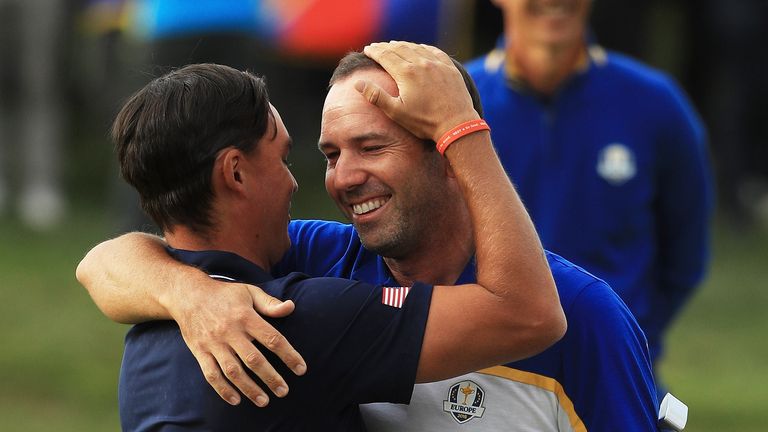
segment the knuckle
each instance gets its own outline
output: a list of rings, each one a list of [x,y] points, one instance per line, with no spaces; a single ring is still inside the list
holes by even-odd
[[[266,386],[272,389],[273,389],[279,386],[282,382],[281,378],[279,376],[272,374],[269,375],[264,377],[260,377]]]
[[[283,346],[285,340],[281,334],[274,332],[266,335],[264,346],[271,351],[275,351]]]
[[[221,379],[221,375],[218,370],[208,370],[204,372],[204,376],[206,381],[211,384],[215,384],[219,382]]]
[[[228,363],[223,366],[224,374],[225,376],[231,380],[236,378],[240,376],[241,372],[241,370],[240,366],[234,363]]]
[[[367,93],[367,98],[370,103],[376,105],[380,97],[380,93],[378,89],[373,89]]]
[[[267,298],[266,304],[269,306],[277,306],[284,302],[274,297],[271,297],[271,296]]]
[[[228,327],[225,325],[221,323],[214,323],[210,328],[207,333],[206,336],[210,338],[216,338],[220,337],[226,333]]]
[[[243,359],[247,366],[252,369],[260,367],[265,361],[264,357],[259,351],[254,351],[247,354],[244,359]]]

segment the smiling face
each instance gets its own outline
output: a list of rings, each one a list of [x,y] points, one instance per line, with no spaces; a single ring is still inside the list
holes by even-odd
[[[423,142],[395,123],[377,108],[369,103],[352,87],[356,81],[363,78],[374,82],[391,94],[397,94],[396,84],[386,72],[376,69],[363,69],[333,84],[324,105],[319,146],[327,160],[325,184],[327,191],[342,212],[355,226],[365,247],[381,255],[392,258],[402,257],[416,248],[434,220],[444,216],[445,169],[441,158],[437,152],[428,150]]]
[[[585,35],[587,19],[592,0],[494,0],[495,4],[504,12],[505,32],[510,33],[512,41],[524,39],[536,44],[557,45],[582,43]]]

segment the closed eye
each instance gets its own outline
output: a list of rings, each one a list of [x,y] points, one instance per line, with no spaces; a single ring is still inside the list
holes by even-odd
[[[371,145],[369,146],[364,146],[362,150],[367,153],[375,152],[381,150],[385,148],[387,146],[381,145]]]
[[[322,152],[328,164],[328,166],[332,166],[335,165],[336,161],[337,160],[339,156],[339,152],[337,151],[330,151],[326,152]]]

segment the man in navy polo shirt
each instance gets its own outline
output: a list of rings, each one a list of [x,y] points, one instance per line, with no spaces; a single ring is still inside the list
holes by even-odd
[[[344,279],[315,278],[295,272],[274,280],[268,273],[290,246],[288,231],[290,199],[298,186],[286,164],[291,142],[277,111],[268,102],[264,82],[255,76],[220,65],[190,65],[155,80],[131,97],[114,121],[113,134],[124,178],[139,191],[144,209],[163,228],[171,257],[199,268],[214,279],[257,284],[270,296],[295,302],[296,308],[290,316],[270,322],[302,352],[310,367],[303,378],[290,378],[292,392],[287,396],[287,385],[279,385],[270,408],[263,410],[251,404],[224,403],[196,365],[207,362],[187,349],[179,326],[171,321],[151,321],[133,327],[127,337],[120,382],[120,407],[123,430],[364,430],[357,404],[375,401],[408,402],[414,382],[435,381],[507,359],[519,359],[538,353],[560,338],[566,327],[554,284],[530,221],[496,157],[486,130],[456,137],[440,165],[451,164],[456,180],[452,187],[466,199],[477,250],[478,282],[455,287],[411,282],[405,286],[383,287]],[[370,46],[366,51],[397,75],[403,62],[391,60],[392,53],[423,65],[386,91],[399,95],[403,103],[391,104],[387,112],[403,126],[402,132],[435,141],[453,126],[480,123],[462,79],[449,57],[435,48],[402,43]],[[454,336],[469,340],[459,347],[440,330],[450,325]],[[419,146],[408,158],[421,159],[426,151]],[[433,96],[427,83],[440,83],[440,94]],[[255,403],[266,405],[266,395],[256,395]],[[279,372],[287,376],[289,370],[280,364]],[[278,365],[278,358],[269,353],[269,360]],[[223,291],[238,286],[228,282]],[[252,348],[232,347],[237,352]]]

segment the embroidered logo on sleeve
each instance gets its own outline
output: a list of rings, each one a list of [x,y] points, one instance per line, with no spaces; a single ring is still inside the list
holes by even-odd
[[[382,303],[386,305],[398,308],[402,308],[403,303],[411,289],[411,287],[382,287]]]

